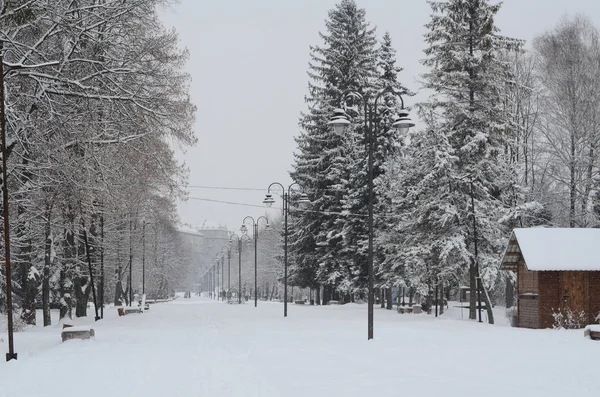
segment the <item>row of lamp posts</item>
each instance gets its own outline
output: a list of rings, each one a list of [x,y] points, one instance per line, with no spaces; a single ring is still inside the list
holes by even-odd
[[[392,87],[386,87],[373,96],[357,91],[346,91],[341,98],[342,108],[334,109],[333,114],[329,123],[337,134],[343,135],[351,124],[351,117],[346,110],[354,111],[357,117],[361,115],[360,104],[363,108],[362,115],[364,122],[364,131],[368,154],[368,261],[368,340],[373,338],[374,273],[373,258],[374,215],[374,150],[376,138],[380,135],[379,122],[387,115],[379,109],[380,101],[392,96],[400,100],[400,108],[391,126],[395,130],[402,134],[406,134],[415,125],[409,117],[409,112],[405,109],[402,95]],[[287,310],[288,296],[287,292],[288,280],[288,218],[291,192],[293,187],[299,185],[293,182],[286,190],[285,186],[278,182],[273,182],[269,187],[263,203],[270,207],[275,202],[270,191],[275,185],[283,189],[284,244],[284,317],[287,317]],[[257,299],[256,256],[258,229],[257,222],[251,217],[245,217],[242,227],[242,234],[247,236],[246,219],[252,220],[255,236],[255,307]],[[297,204],[301,209],[311,202],[305,193],[299,193]],[[241,289],[241,238],[233,234],[237,238],[240,263],[240,278],[239,285]],[[388,106],[386,102],[384,111],[394,111],[393,107]],[[359,106],[352,106],[356,101]]]

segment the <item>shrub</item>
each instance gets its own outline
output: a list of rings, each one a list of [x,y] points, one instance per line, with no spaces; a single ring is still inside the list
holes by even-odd
[[[509,308],[507,308],[505,313],[512,327],[517,327],[517,321],[516,319],[518,315],[518,308],[516,305]]]
[[[574,311],[570,308],[564,308],[557,311],[553,311],[554,324],[553,327],[555,329],[577,329],[584,328],[586,324],[587,314],[583,311]]]

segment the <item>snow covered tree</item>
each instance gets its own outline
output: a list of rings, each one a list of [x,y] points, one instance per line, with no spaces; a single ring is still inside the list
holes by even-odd
[[[304,276],[297,280],[300,286],[316,288],[319,283],[325,286],[324,300],[330,300],[332,291],[350,289],[352,277],[352,264],[347,261],[348,254],[339,255],[348,247],[343,232],[345,225],[338,220],[343,209],[343,199],[349,194],[345,190],[351,172],[357,172],[350,161],[358,150],[364,151],[361,124],[358,119],[356,125],[344,136],[337,135],[328,124],[334,108],[339,107],[342,94],[349,90],[371,90],[377,74],[376,65],[376,43],[375,30],[367,23],[365,10],[358,8],[353,0],[344,0],[329,12],[329,18],[326,22],[326,32],[320,34],[324,45],[311,47],[311,61],[309,67],[309,94],[306,99],[310,110],[301,116],[300,124],[302,131],[297,140],[298,145],[292,178],[300,184],[311,200],[311,210],[293,218],[292,252],[293,266],[303,269],[295,272]]]
[[[367,283],[368,231],[366,223],[368,198],[367,184],[368,179],[366,131],[364,125],[363,103],[354,97],[345,104],[353,109],[353,124],[341,137],[328,125],[333,109],[339,107],[344,93],[356,92],[371,106],[376,95],[380,90],[390,87],[403,94],[408,91],[397,81],[397,74],[401,69],[396,66],[395,54],[389,34],[385,35],[379,49],[374,31],[365,20],[365,10],[358,9],[353,1],[342,1],[329,15],[326,34],[321,34],[325,47],[313,47],[309,76],[309,112],[301,116],[302,133],[297,140],[299,149],[292,177],[304,187],[313,202],[310,211],[301,213],[294,228],[293,259],[302,287],[317,288],[317,281],[324,285],[324,301],[329,300],[333,294],[336,299],[351,299],[354,295],[363,293]],[[398,146],[399,138],[390,128],[394,110],[401,105],[385,95],[372,122],[379,132],[375,147],[375,178],[381,174],[383,161]]]
[[[538,178],[540,183],[544,183],[539,189],[549,187],[551,196],[547,198],[555,215],[556,223],[573,227],[590,227],[598,224],[598,218],[593,209],[596,200],[595,193],[599,189],[597,152],[600,141],[600,120],[598,116],[600,109],[600,32],[586,17],[577,17],[572,19],[564,19],[552,30],[538,37],[534,42],[534,49],[537,56],[537,76],[540,83],[538,87],[541,100],[540,122],[536,125],[539,132],[539,149],[542,157],[540,163],[553,165],[544,169],[543,178]]]
[[[457,244],[456,239],[448,239],[442,250],[468,268],[471,291],[471,304],[470,317],[475,318],[476,281],[480,276],[483,282],[479,284],[488,309],[489,320],[493,321],[490,302],[486,290],[494,284],[498,271],[497,257],[502,248],[506,232],[499,221],[511,204],[516,185],[508,156],[516,129],[513,118],[503,106],[506,92],[505,87],[512,78],[510,65],[501,59],[500,53],[508,49],[515,49],[521,47],[522,42],[501,36],[494,22],[494,18],[501,5],[492,5],[486,0],[451,0],[447,1],[428,1],[433,11],[425,39],[428,46],[423,64],[430,69],[424,75],[424,87],[434,92],[425,108],[439,118],[438,126],[457,158],[449,172],[452,183],[448,186],[454,196],[454,230],[464,243]]]
[[[9,144],[9,187],[11,194],[11,232],[14,248],[16,292],[20,299],[23,320],[33,324],[38,289],[41,281],[45,325],[49,325],[49,308],[52,303],[61,302],[61,317],[70,315],[74,307],[77,315],[85,315],[91,286],[91,275],[97,275],[103,261],[100,252],[108,251],[106,243],[118,241],[100,236],[100,218],[106,221],[106,235],[120,229],[113,226],[125,216],[142,215],[144,205],[159,195],[171,203],[180,196],[185,170],[177,163],[170,145],[174,142],[184,146],[196,143],[192,128],[194,109],[188,98],[189,77],[182,69],[188,53],[177,48],[176,32],[164,30],[156,8],[163,0],[137,0],[129,2],[114,0],[53,1],[41,0],[33,2],[3,2],[0,15],[5,50],[6,116]],[[85,240],[89,245],[89,260]]]

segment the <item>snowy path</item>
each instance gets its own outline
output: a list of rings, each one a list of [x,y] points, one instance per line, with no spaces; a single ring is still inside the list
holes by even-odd
[[[366,306],[316,307],[291,305],[288,319],[282,318],[282,304],[262,303],[257,309],[250,305],[229,305],[207,301],[181,299],[172,303],[155,305],[149,312],[138,316],[110,317],[94,325],[97,333],[95,340],[60,343],[59,328],[54,327],[17,334],[16,344],[20,361],[0,364],[0,397],[14,397],[83,395],[87,397],[126,396],[178,396],[221,397],[258,396],[271,397],[342,396],[346,397],[376,395],[381,397],[415,393],[420,396],[523,395],[535,396],[596,395],[599,389],[596,378],[600,344],[583,338],[582,332],[530,331],[420,315],[402,315],[376,309],[375,341],[366,342]]]

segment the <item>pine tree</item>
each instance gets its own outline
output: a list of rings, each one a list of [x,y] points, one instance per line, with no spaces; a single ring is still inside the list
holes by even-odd
[[[352,264],[343,258],[348,256],[341,254],[349,241],[344,234],[344,224],[335,219],[348,219],[339,215],[344,209],[343,202],[351,173],[356,173],[355,165],[351,160],[358,156],[355,151],[365,151],[360,117],[355,118],[354,126],[344,136],[336,135],[328,123],[333,109],[339,107],[342,94],[348,90],[372,90],[373,82],[377,78],[376,61],[376,43],[375,30],[367,23],[365,10],[358,8],[353,0],[344,0],[329,12],[329,18],[326,22],[326,32],[320,34],[324,45],[311,47],[311,61],[309,67],[309,94],[306,99],[309,106],[308,112],[301,115],[300,125],[302,129],[301,135],[297,138],[298,150],[296,154],[292,178],[299,183],[312,201],[311,211],[296,214],[291,238],[293,263],[291,271],[295,276],[295,282],[301,286],[317,288],[316,280],[326,287],[325,301],[329,298],[329,291],[336,289],[347,291],[352,283]]]
[[[359,138],[361,143],[354,148],[349,168],[352,172],[344,185],[345,194],[343,205],[344,212],[350,215],[356,215],[339,218],[337,222],[343,233],[345,239],[344,250],[340,253],[350,265],[350,271],[351,277],[349,287],[353,292],[359,292],[366,287],[368,272],[368,229],[365,220],[368,213],[368,172],[365,131],[363,127]],[[375,136],[374,168],[373,175],[377,186],[377,181],[383,174],[383,163],[400,148],[405,137],[401,136],[391,126],[403,101],[391,94],[382,95],[376,105],[374,99],[382,90],[390,87],[403,96],[412,94],[398,80],[398,74],[402,69],[396,66],[396,57],[389,33],[385,33],[378,50],[377,76],[372,83],[373,87],[369,90],[367,99],[372,107],[376,110],[371,127]],[[386,204],[380,201],[383,191],[375,186],[374,202],[377,216],[385,212]],[[380,254],[374,260],[374,267],[384,259]],[[389,283],[379,280],[378,285],[386,287],[390,287]],[[380,253],[379,247],[375,246],[374,252]],[[379,234],[379,224],[374,233]]]
[[[516,130],[511,117],[503,106],[506,83],[511,79],[510,66],[499,58],[502,50],[517,48],[521,42],[501,36],[493,20],[501,5],[492,5],[486,0],[451,0],[447,1],[429,1],[433,14],[430,22],[426,25],[429,30],[425,37],[428,47],[425,51],[427,57],[422,63],[431,69],[424,75],[424,87],[434,92],[427,107],[441,118],[439,127],[457,157],[452,170],[455,223],[468,244],[445,247],[452,255],[469,268],[471,291],[471,318],[475,317],[476,276],[480,273],[487,286],[492,286],[497,273],[497,257],[502,245],[502,238],[506,233],[499,221],[512,197],[514,183],[506,153],[511,144],[510,136]],[[489,317],[492,322],[490,303],[484,288]]]

